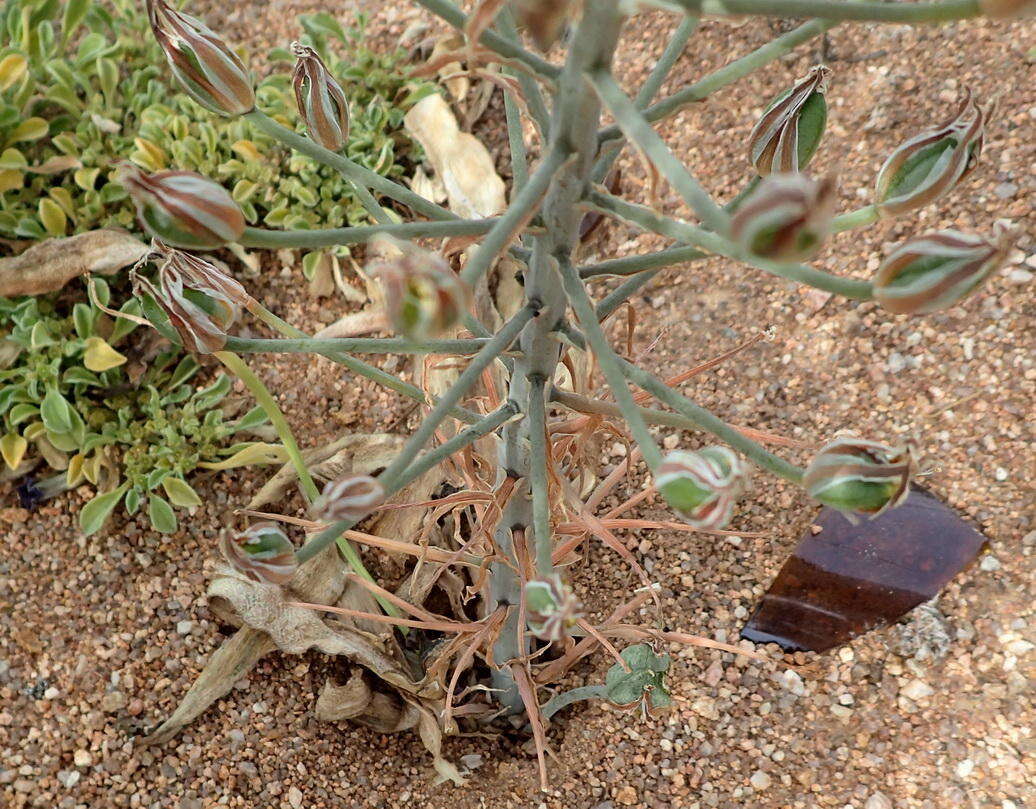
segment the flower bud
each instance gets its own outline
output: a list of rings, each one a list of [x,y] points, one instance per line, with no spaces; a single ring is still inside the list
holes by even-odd
[[[536,46],[542,51],[548,51],[561,35],[569,16],[572,0],[512,0],[511,5],[519,25],[527,30]]]
[[[905,142],[892,153],[879,171],[876,182],[876,204],[880,215],[890,217],[923,207],[946,194],[972,172],[980,156],[984,140],[985,122],[989,112],[976,105],[969,90],[954,116],[940,125],[924,131]]]
[[[827,106],[825,97],[830,70],[824,65],[814,67],[790,89],[774,100],[754,127],[749,140],[749,157],[759,176],[764,177],[773,173],[795,173],[805,168],[817,149],[825,129],[827,116]]]
[[[148,294],[162,310],[179,336],[186,350],[198,353],[210,353],[221,350],[225,344],[228,329],[237,318],[241,307],[251,308],[255,302],[239,283],[210,263],[190,254],[168,247],[155,239],[150,253],[144,256],[130,274],[135,295]],[[147,262],[158,262],[157,287],[140,274],[139,267]]]
[[[218,114],[232,116],[249,112],[256,106],[251,76],[239,57],[213,32],[200,20],[175,10],[163,0],[146,0],[150,25],[174,75],[188,94],[204,107]]]
[[[808,466],[804,475],[803,484],[810,496],[822,503],[843,512],[859,512],[875,517],[903,502],[909,493],[909,486],[915,465],[912,450],[909,446],[894,448],[875,442],[853,437],[839,437],[826,444]]]
[[[235,533],[225,532],[220,541],[221,551],[233,569],[253,581],[281,585],[287,584],[292,578],[298,566],[293,545],[277,525],[271,522],[264,522],[253,525],[243,532]]]
[[[994,18],[1016,18],[1036,16],[1036,0],[979,0],[978,5],[984,15]]]
[[[311,139],[330,151],[340,152],[347,146],[349,131],[349,108],[347,99],[342,89],[332,76],[316,51],[295,41],[290,47],[298,59],[292,75],[292,81],[299,111]]]
[[[468,288],[439,255],[405,242],[396,242],[400,255],[379,264],[371,271],[381,282],[384,293],[386,311],[395,331],[409,339],[419,342],[433,338],[445,332],[458,322],[470,304],[470,293]]]
[[[578,602],[571,588],[562,581],[559,575],[555,574],[549,578],[528,581],[524,587],[526,618],[529,629],[537,637],[546,641],[557,641],[566,636],[570,628],[575,625],[580,616]]]
[[[716,530],[725,526],[731,518],[736,501],[744,488],[747,476],[739,458],[728,448],[721,446],[711,446],[695,452],[677,450],[668,454],[656,471],[656,487],[666,501],[685,522],[699,529]]]
[[[756,256],[779,261],[796,261],[810,257],[817,251],[829,234],[836,201],[835,182],[831,177],[815,181],[801,174],[773,174],[763,179],[731,218],[731,237],[742,249]]]
[[[364,518],[385,501],[386,496],[382,484],[375,478],[363,475],[352,475],[328,483],[322,494],[312,505],[312,514],[319,520],[326,522],[350,521],[354,523]]]
[[[897,314],[925,314],[952,306],[973,292],[1003,264],[1011,245],[1007,229],[998,229],[992,240],[951,230],[931,232],[908,240],[897,247],[882,263],[873,281],[874,297],[883,308]]]
[[[154,236],[171,245],[189,249],[214,249],[239,240],[245,230],[245,220],[241,209],[223,187],[199,174],[183,171],[165,171],[147,175],[132,164],[124,162],[119,165],[117,179],[126,189],[135,203],[138,219],[146,230]]]

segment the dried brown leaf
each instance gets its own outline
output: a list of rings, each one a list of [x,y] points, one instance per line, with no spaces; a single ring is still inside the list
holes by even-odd
[[[101,229],[61,239],[49,239],[33,246],[17,256],[0,259],[0,297],[11,297],[21,295],[36,295],[59,290],[70,280],[88,273],[111,274],[134,263],[148,251],[146,245],[126,232],[112,229]]]

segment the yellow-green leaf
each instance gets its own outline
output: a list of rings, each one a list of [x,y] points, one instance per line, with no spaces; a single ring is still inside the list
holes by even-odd
[[[150,170],[155,171],[163,170],[166,167],[168,158],[166,153],[163,149],[152,142],[146,139],[138,137],[134,141],[138,151],[134,153],[132,157],[135,162]]]
[[[69,218],[74,220],[75,204],[70,192],[66,188],[58,186],[50,189],[48,194],[62,209]]]
[[[27,70],[28,64],[27,60],[19,54],[10,54],[0,61],[0,90],[5,91],[24,76]]]
[[[12,169],[0,170],[0,194],[12,190],[21,189],[24,185],[24,176],[23,172]]]
[[[283,446],[259,442],[257,442],[238,451],[228,458],[218,462],[199,462],[198,467],[215,470],[223,470],[247,465],[268,464],[281,464],[289,459]]]
[[[87,369],[96,372],[102,372],[121,365],[128,359],[109,345],[103,338],[95,336],[86,339],[86,348],[83,361]]]
[[[9,433],[0,438],[0,454],[9,469],[16,469],[22,461],[28,446],[27,440],[23,437],[15,433]]]
[[[32,117],[21,122],[14,130],[8,138],[8,143],[14,143],[39,140],[48,134],[48,125],[45,119],[37,117]]]
[[[78,453],[70,459],[68,468],[66,474],[66,484],[70,487],[75,487],[85,479],[85,475],[83,469],[86,458],[82,453]]]
[[[73,178],[77,186],[84,190],[94,190],[97,177],[101,169],[94,167],[90,168],[83,168],[79,169],[74,173]]]
[[[190,507],[200,505],[202,501],[192,487],[181,478],[173,477],[167,477],[162,481],[162,485],[171,503],[178,507]]]
[[[230,147],[234,152],[246,160],[251,161],[260,161],[262,156],[255,144],[249,140],[239,140]]]
[[[0,154],[0,169],[22,169],[28,167],[28,162],[22,151],[12,147],[3,150]]]
[[[67,217],[60,205],[50,198],[40,199],[38,206],[38,212],[39,218],[44,228],[49,235],[57,237],[65,235],[67,226]]]

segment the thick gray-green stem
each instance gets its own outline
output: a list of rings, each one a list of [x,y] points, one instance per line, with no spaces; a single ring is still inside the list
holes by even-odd
[[[554,174],[540,211],[545,233],[536,238],[525,281],[525,296],[540,312],[523,330],[519,342],[522,352],[515,360],[508,397],[519,403],[530,402],[530,396],[544,397],[553,379],[562,346],[555,334],[566,313],[567,300],[557,267],[556,256],[567,257],[575,246],[583,211],[579,204],[586,194],[597,152],[597,132],[601,110],[598,98],[584,77],[595,69],[610,67],[622,22],[616,0],[600,0],[587,4],[571,45],[565,66],[559,78],[549,132],[550,151],[565,155],[568,161]],[[528,653],[523,627],[518,626],[517,608],[510,615],[494,647],[494,659],[501,667],[494,672],[493,683],[504,706],[514,711],[520,710],[522,702],[507,663]],[[514,536],[517,531],[537,542],[550,542],[549,537],[533,536],[534,514],[528,485],[519,485],[507,504],[494,537],[500,551],[510,558],[514,553]],[[546,464],[547,458],[532,457],[529,418],[504,427],[500,455],[501,473],[527,482],[532,476],[532,463]],[[519,604],[522,585],[513,567],[498,562],[492,569],[489,613],[502,604]]]

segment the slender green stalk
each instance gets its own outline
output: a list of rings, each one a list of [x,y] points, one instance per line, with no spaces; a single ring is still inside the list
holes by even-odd
[[[518,60],[536,72],[549,79],[555,79],[561,74],[561,69],[538,56],[525,50],[519,46],[491,30],[486,30],[480,38],[480,43],[506,58]],[[416,2],[460,31],[464,31],[469,17],[459,8],[448,0],[416,0]]]
[[[879,217],[876,205],[871,204],[859,209],[836,216],[832,221],[832,232],[837,233],[858,227],[869,225],[877,221]]]
[[[513,182],[513,191],[518,194],[528,181],[528,163],[520,110],[510,93],[504,92],[504,99],[506,123],[507,127],[509,150],[511,159]]]
[[[557,693],[539,708],[542,720],[547,720],[562,709],[576,702],[592,699],[604,699],[607,693],[605,685],[589,685],[571,689],[567,691]]]
[[[462,280],[474,287],[522,226],[533,214],[542,202],[546,191],[558,169],[566,162],[567,154],[563,149],[554,147],[549,150],[524,187],[512,200],[506,212],[496,220],[460,274]]]
[[[729,216],[721,209],[640,113],[609,72],[600,69],[591,76],[594,87],[628,138],[632,139],[707,227],[720,234],[725,234],[729,229]]]
[[[506,351],[519,334],[524,326],[537,312],[532,306],[526,306],[513,316],[478,352],[450,388],[443,395],[399,453],[379,478],[387,488],[391,488],[421,450],[430,441],[439,425],[448,415],[451,407],[458,404],[460,400],[478,380],[482,373],[502,352]]]
[[[688,399],[646,371],[620,358],[622,371],[626,378],[681,414],[701,429],[711,433],[741,452],[759,467],[801,486],[803,470],[774,455],[707,410]]]
[[[310,474],[294,436],[281,410],[267,388],[242,359],[230,350],[214,352],[214,356],[242,381],[266,414],[277,433],[299,478],[300,486],[307,502],[311,503],[319,496],[319,492]]]
[[[977,0],[938,0],[934,2],[884,2],[867,0],[668,0],[695,15],[757,15],[786,17],[814,17],[840,21],[851,20],[916,24],[946,22],[979,16],[981,11]]]
[[[874,296],[871,282],[838,277],[805,265],[774,262],[745,254],[722,237],[691,224],[659,215],[649,208],[631,203],[614,196],[594,191],[590,194],[589,203],[599,210],[612,214],[648,230],[687,243],[691,243],[712,253],[739,261],[768,273],[853,299],[868,300]]]
[[[518,412],[517,406],[513,402],[509,402],[434,449],[429,451],[419,458],[404,472],[391,481],[385,480],[384,474],[379,477],[385,487],[386,495],[390,496],[404,487],[456,452],[480,438],[493,432]],[[297,560],[301,563],[311,558],[337,539],[347,530],[353,527],[356,521],[345,520],[335,523],[309,539],[305,545],[296,552]]]
[[[403,338],[288,338],[276,339],[228,337],[226,345],[228,350],[243,353],[313,353],[329,357],[342,352],[385,354],[446,354],[463,356],[476,354],[488,343],[491,338],[429,340],[425,342],[416,342]]]
[[[629,278],[598,302],[595,310],[598,321],[603,322],[607,317],[658,275],[662,269],[653,269],[636,274]]]
[[[606,275],[613,276],[625,276],[636,275],[648,270],[659,269],[678,264],[707,258],[708,254],[694,247],[678,246],[650,253],[608,260],[592,265],[585,265],[577,268],[581,278],[589,278]]]
[[[239,243],[246,247],[275,249],[286,248],[316,248],[367,242],[377,235],[387,235],[407,239],[478,235],[489,232],[500,220],[499,218],[487,218],[476,220],[462,220],[427,222],[417,222],[369,225],[307,230],[269,230],[251,227],[246,227]]]
[[[535,78],[524,71],[511,68],[507,68],[508,72],[516,76],[525,98],[530,114],[540,129],[541,134],[545,139],[549,133],[550,116],[547,110],[540,87]],[[497,22],[505,37],[516,45],[520,44],[521,39],[515,23],[513,14],[508,6],[504,6],[500,11],[497,18]],[[505,104],[511,94],[505,93]],[[517,108],[512,99],[510,103]],[[512,145],[512,160],[514,154]]]
[[[695,83],[644,109],[644,116],[650,123],[666,117],[687,105],[701,101],[719,89],[740,79],[788,53],[796,47],[825,32],[836,25],[835,21],[811,20],[764,45],[747,55],[711,73]],[[610,126],[599,132],[599,140],[605,141],[620,137],[622,133],[618,126]]]
[[[416,212],[436,220],[449,220],[459,218],[447,209],[425,199],[415,192],[341,155],[328,150],[311,140],[281,125],[257,109],[243,116],[273,138],[314,159],[339,171],[344,177],[406,205]]]
[[[549,449],[547,443],[545,401],[545,378],[537,375],[530,379],[528,413],[531,453],[530,485],[532,497],[533,532],[537,575],[541,578],[548,578],[553,571],[552,555],[553,549],[550,514],[548,472]]]
[[[634,104],[638,110],[644,109],[655,97],[682,53],[691,36],[698,27],[699,19],[691,16],[684,16],[678,25],[664,51],[634,98]],[[603,183],[621,148],[621,142],[613,141],[603,145],[593,171],[594,182]]]
[[[341,364],[354,373],[369,379],[385,387],[424,405],[434,404],[435,399],[431,400],[421,389],[363,361],[345,354],[333,353],[325,356],[335,362]],[[288,323],[257,302],[251,310],[256,317],[279,333],[290,338],[310,339],[309,335]],[[474,412],[458,406],[451,409],[450,416],[467,423],[473,423],[479,420],[480,416]]]
[[[564,286],[570,303],[581,325],[588,344],[598,362],[633,437],[641,451],[643,458],[650,469],[655,469],[662,460],[662,456],[628,388],[622,368],[622,361],[611,347],[606,336],[597,319],[592,302],[583,283],[569,262],[563,260],[559,265]]]

